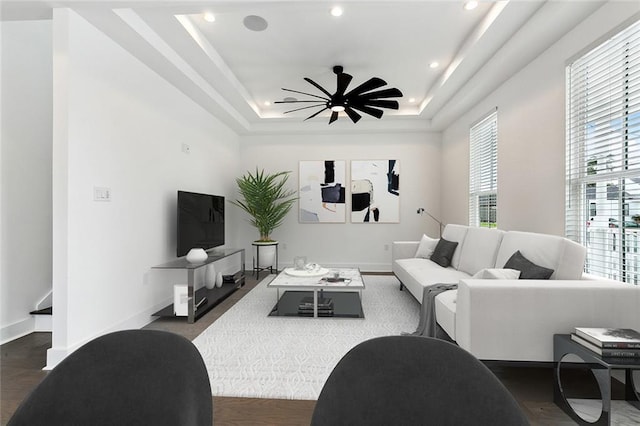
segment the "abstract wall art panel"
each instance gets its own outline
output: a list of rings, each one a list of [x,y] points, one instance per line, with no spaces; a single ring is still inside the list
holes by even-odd
[[[399,223],[399,201],[400,191],[399,187],[400,171],[398,160],[353,160],[351,164],[351,223]]]
[[[346,219],[345,189],[346,175],[346,163],[343,159],[339,161],[331,160],[320,160],[316,161],[300,161],[299,166],[299,223],[344,223]]]

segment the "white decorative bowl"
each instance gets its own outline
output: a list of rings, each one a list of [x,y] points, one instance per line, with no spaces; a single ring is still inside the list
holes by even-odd
[[[283,271],[288,275],[296,277],[316,277],[325,275],[329,273],[329,269],[321,267],[317,269],[311,270],[297,270],[294,268],[287,268]]]

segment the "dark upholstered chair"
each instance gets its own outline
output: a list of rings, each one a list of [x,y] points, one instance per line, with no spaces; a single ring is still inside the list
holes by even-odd
[[[356,346],[341,359],[330,375],[321,392],[314,410],[311,424],[315,426],[332,425],[500,425],[529,425],[516,400],[489,369],[472,355],[455,345],[438,339],[413,336],[390,336],[368,340]]]
[[[212,394],[207,372],[200,353],[190,341],[181,336],[167,332],[147,330],[127,330],[104,335],[86,344],[71,354],[56,366],[22,403],[7,425],[90,425],[94,426],[107,425],[212,425]]]

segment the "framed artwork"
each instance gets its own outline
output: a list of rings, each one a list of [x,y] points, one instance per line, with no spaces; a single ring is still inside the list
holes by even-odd
[[[400,169],[398,160],[353,160],[351,164],[351,223],[399,223],[399,200],[400,196],[399,187]]]
[[[344,160],[339,161],[331,160],[320,160],[316,161],[299,161],[299,223],[344,223],[346,219],[345,189],[346,173],[346,164]]]

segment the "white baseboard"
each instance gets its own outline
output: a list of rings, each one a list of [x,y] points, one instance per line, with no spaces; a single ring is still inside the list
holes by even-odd
[[[90,341],[102,335],[122,330],[139,329],[156,319],[152,314],[173,303],[173,298],[171,297],[153,306],[105,329],[101,332],[91,337],[67,347],[53,347],[47,350],[47,363],[44,370],[51,370],[68,355]]]
[[[9,325],[0,328],[0,344],[4,344],[29,334],[33,333],[35,330],[35,320],[31,316],[24,319]]]
[[[59,349],[49,348],[47,351],[47,363],[43,370],[50,370],[54,367],[59,363],[77,348],[72,349],[74,350],[63,349]]]
[[[52,332],[52,315],[34,315],[35,319],[35,323],[34,330],[36,332]]]

